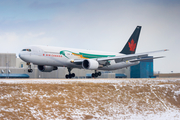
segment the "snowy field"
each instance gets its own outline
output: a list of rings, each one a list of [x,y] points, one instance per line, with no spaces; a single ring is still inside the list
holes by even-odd
[[[155,79],[72,79],[65,80],[67,79],[0,79],[0,119],[21,119],[25,120],[34,119],[43,119],[47,120],[52,119],[71,119],[75,120],[84,119],[124,119],[161,120],[180,120],[180,78],[167,78],[163,79],[157,78]]]

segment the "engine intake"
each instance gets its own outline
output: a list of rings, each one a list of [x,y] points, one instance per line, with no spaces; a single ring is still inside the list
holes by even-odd
[[[48,66],[38,65],[38,69],[42,72],[53,72],[51,71],[56,70],[59,69],[55,66]]]
[[[95,60],[91,59],[85,59],[82,63],[82,67],[85,69],[94,70],[98,68],[99,67],[99,63]]]

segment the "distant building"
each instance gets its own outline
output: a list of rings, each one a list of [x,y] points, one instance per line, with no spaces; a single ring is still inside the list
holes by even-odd
[[[151,60],[147,60],[141,61],[138,65],[132,66],[131,67],[130,74],[131,78],[154,78],[155,77],[153,73],[153,59],[149,59]],[[150,56],[147,58],[151,58],[154,56]]]

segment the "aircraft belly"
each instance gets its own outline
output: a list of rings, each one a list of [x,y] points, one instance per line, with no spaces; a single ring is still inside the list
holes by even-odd
[[[66,67],[73,68],[82,68],[82,65],[77,65],[70,63],[72,64],[66,64]]]

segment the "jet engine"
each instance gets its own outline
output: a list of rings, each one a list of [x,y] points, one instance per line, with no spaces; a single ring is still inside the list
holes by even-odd
[[[94,70],[98,68],[99,67],[99,63],[95,60],[91,59],[85,59],[82,63],[82,67],[85,69]]]
[[[38,65],[38,69],[42,72],[53,72],[51,71],[56,70],[59,69],[55,66],[48,66]]]

